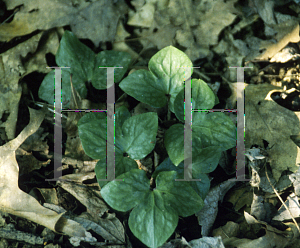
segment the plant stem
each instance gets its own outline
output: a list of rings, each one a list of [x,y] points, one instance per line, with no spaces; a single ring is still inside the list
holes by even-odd
[[[150,182],[150,188],[152,189],[156,188],[155,181],[153,177],[151,177]]]
[[[169,105],[170,101],[170,96],[168,96],[167,105],[167,110],[168,108],[167,115],[167,121],[170,121],[171,119],[171,118],[170,103]]]

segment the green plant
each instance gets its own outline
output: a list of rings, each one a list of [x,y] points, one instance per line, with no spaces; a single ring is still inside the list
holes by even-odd
[[[152,112],[132,116],[126,107],[122,106],[115,110],[115,176],[123,181],[99,181],[102,197],[111,207],[119,211],[131,211],[128,222],[131,230],[136,237],[149,247],[157,247],[163,244],[173,233],[178,223],[178,216],[187,217],[199,211],[204,205],[203,201],[208,193],[210,183],[207,173],[214,171],[220,159],[221,152],[235,146],[236,138],[236,128],[230,118],[223,113],[206,111],[200,112],[193,112],[192,135],[192,162],[192,177],[202,181],[174,181],[184,177],[184,124],[184,81],[191,76],[190,70],[184,71],[178,67],[191,67],[192,63],[184,53],[172,46],[162,49],[149,60],[149,70],[137,70],[122,80],[119,85],[124,92],[142,102],[158,108],[168,105],[168,111],[174,113],[179,121],[165,132],[164,143],[169,156],[157,167],[152,175],[148,175],[145,171],[139,169],[135,161],[143,158],[153,151],[156,144],[156,138],[158,127],[158,118],[156,113]],[[106,179],[106,113],[88,113],[79,120],[78,125],[79,134],[85,153],[94,159],[99,159],[95,169],[97,179]],[[193,109],[211,109],[218,101],[216,96],[204,81],[196,79],[192,81]]]
[[[76,89],[82,98],[86,98],[87,92],[86,83],[91,83],[97,89],[107,89],[107,73],[106,68],[104,70],[98,67],[123,67],[122,69],[114,69],[114,80],[116,84],[121,80],[126,72],[131,61],[131,58],[129,54],[125,52],[113,51],[101,51],[100,53],[96,54],[88,47],[81,43],[73,33],[69,31],[65,31],[63,35],[57,52],[55,56],[56,64],[61,67],[71,67],[62,69],[61,73],[62,91],[62,103],[63,109],[68,108],[71,96],[70,75],[71,73],[73,76],[72,81],[75,89]],[[54,104],[54,70],[48,73],[42,82],[38,92],[38,97],[50,104]]]

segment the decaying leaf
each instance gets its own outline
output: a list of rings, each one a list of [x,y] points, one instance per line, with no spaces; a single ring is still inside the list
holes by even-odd
[[[223,200],[224,195],[226,194],[229,189],[235,185],[235,181],[229,181],[229,180],[211,189],[210,190],[204,201],[204,206],[200,211],[195,214],[197,216],[199,224],[200,225],[202,226],[201,232],[202,236],[208,236],[210,229],[212,226],[214,222],[218,212],[218,202]]]
[[[15,37],[26,35],[31,33],[36,30],[45,30],[66,25],[70,25],[73,32],[80,38],[88,38],[92,40],[97,47],[100,41],[104,42],[113,40],[115,35],[118,21],[120,14],[124,8],[124,5],[120,0],[118,5],[114,5],[112,1],[104,0],[106,1],[77,1],[74,3],[68,0],[57,1],[45,0],[32,1],[16,0],[5,0],[8,10],[13,9],[22,4],[22,8],[16,13],[12,22],[1,25],[0,30],[0,41],[9,41]]]
[[[16,160],[15,153],[16,149],[25,141],[27,137],[36,132],[43,120],[45,109],[39,111],[29,108],[30,116],[30,122],[17,137],[4,145],[0,147],[0,210],[7,213],[22,217],[46,227],[53,231],[83,238],[88,237],[85,229],[77,222],[64,218],[62,213],[59,214],[40,205],[40,204],[35,198],[21,190],[18,186],[19,168]]]
[[[15,138],[15,131],[18,114],[19,101],[22,93],[22,88],[19,83],[19,80],[30,73],[36,71],[43,73],[50,72],[49,67],[47,70],[46,54],[49,53],[55,54],[59,44],[58,40],[58,36],[55,30],[53,30],[46,33],[40,33],[32,37],[26,41],[14,47],[0,55],[0,120],[4,113],[9,113],[9,115],[4,123],[0,122],[0,127],[4,127],[9,141]],[[31,54],[33,56],[27,56]]]
[[[274,27],[277,33],[276,37],[276,43],[272,40],[261,42],[260,47],[260,49],[265,49],[265,52],[261,55],[257,57],[257,59],[264,60],[271,58],[275,55],[286,46],[290,42],[294,43],[299,42],[300,39],[299,34],[299,26],[298,22],[294,20],[291,20],[286,22],[279,24]]]
[[[266,84],[262,84],[260,85],[248,85],[245,89],[245,144],[246,148],[250,148],[253,145],[264,147],[265,140],[268,144],[267,152],[269,156],[269,160],[274,178],[278,181],[283,171],[288,170],[296,172],[298,168],[298,163],[300,163],[300,148],[290,139],[290,135],[298,134],[300,130],[299,121],[300,113],[291,111],[274,102],[270,95],[274,92],[284,92],[281,88]]]

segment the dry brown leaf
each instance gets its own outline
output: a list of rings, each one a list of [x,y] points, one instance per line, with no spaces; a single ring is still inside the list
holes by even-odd
[[[286,247],[290,242],[297,241],[297,237],[299,236],[299,232],[296,230],[294,223],[284,223],[290,227],[283,231],[275,228],[265,222],[256,220],[255,218],[246,212],[244,212],[245,219],[249,225],[258,224],[262,225],[265,235],[256,239],[252,240],[244,238],[240,239],[235,237],[224,239],[223,240],[225,246],[228,247],[245,248],[243,247],[252,248],[267,248],[272,247],[277,248]]]
[[[18,136],[18,137],[11,141],[0,147],[0,158],[1,156],[0,165],[0,209],[5,212],[22,217],[26,218],[39,224],[47,226],[51,230],[55,231],[55,226],[57,222],[61,217],[61,213],[60,215],[41,206],[36,199],[20,190],[18,186],[18,180],[19,168],[15,156],[16,149],[23,143],[25,139],[37,130],[43,120],[44,116],[43,111],[37,111],[30,108],[30,122]]]
[[[137,3],[136,10],[127,24],[141,27],[144,29],[135,29],[134,33],[141,37],[140,41],[146,49],[154,47],[161,49],[167,46],[172,45],[176,42],[182,46],[186,47],[185,53],[189,56],[192,61],[209,56],[210,54],[209,46],[217,44],[219,35],[224,28],[233,22],[238,11],[234,7],[234,3],[238,0],[223,1],[225,0],[196,2],[189,0],[171,0],[169,1],[162,1],[157,3],[155,13],[154,11],[152,1],[142,1],[143,5],[138,1],[133,1]],[[145,16],[145,11],[150,14]]]
[[[80,216],[75,218],[75,220],[82,224],[87,230],[91,229],[98,234],[102,236],[105,240],[113,242],[120,244],[125,243],[125,231],[123,225],[115,215],[115,213],[107,213],[107,217],[103,218],[98,217],[98,218],[92,217],[89,213],[85,212],[80,215]]]
[[[236,223],[232,221],[228,221],[225,225],[213,230],[212,232],[212,236],[216,237],[221,236],[222,240],[223,239],[230,237],[235,237],[239,235],[239,224]]]
[[[227,195],[226,196],[225,201],[232,203],[233,207],[235,211],[239,211],[241,209],[246,205],[250,206],[253,198],[253,193],[250,188],[250,185],[246,185],[240,188],[235,188],[229,191]]]
[[[30,195],[21,190],[18,186],[19,168],[15,156],[15,152],[20,145],[25,141],[27,137],[36,132],[43,120],[45,109],[39,111],[29,108],[30,116],[30,122],[17,137],[4,145],[0,147],[0,210],[4,212],[24,218],[44,226],[53,231],[63,233],[69,235],[83,238],[87,237],[88,234],[84,228],[78,223],[67,219],[63,217],[63,213],[57,213],[40,205],[38,201]]]
[[[293,172],[297,171],[300,161],[300,148],[290,139],[290,135],[298,134],[300,132],[299,121],[300,113],[291,111],[274,102],[270,96],[274,92],[285,92],[281,88],[273,86],[269,84],[263,84],[259,85],[248,85],[245,89],[245,145],[247,149],[256,144],[261,147],[264,147],[264,140],[268,142],[268,146],[267,151],[273,175],[277,182],[284,170],[289,170]]]
[[[198,224],[202,226],[201,231],[202,236],[208,236],[211,227],[212,227],[218,212],[218,202],[223,200],[224,195],[226,194],[229,189],[235,185],[235,181],[230,181],[228,180],[210,189],[209,192],[206,197],[204,203],[205,203],[204,207],[198,212],[194,214],[198,217]]]
[[[4,128],[8,140],[15,138],[15,134],[17,121],[18,113],[19,102],[21,95],[22,91],[22,87],[21,86],[16,84],[6,85],[1,82],[0,83],[0,117],[2,118],[3,114],[5,113],[9,113],[9,115],[4,123],[0,119],[0,127]],[[16,86],[16,88],[13,87]]]
[[[300,208],[298,198],[294,193],[291,193],[287,198],[285,202],[285,205],[288,207],[289,211],[286,208],[282,203],[281,207],[278,209],[278,213],[274,216],[273,220],[282,221],[291,220],[292,218],[290,214],[291,213],[294,218],[298,218],[300,215]]]
[[[4,127],[8,140],[15,138],[15,131],[18,114],[19,101],[21,96],[22,90],[21,86],[19,84],[19,79],[34,71],[45,73],[49,72],[51,70],[46,68],[48,66],[46,61],[45,54],[50,53],[55,54],[59,44],[57,34],[54,29],[43,36],[43,32],[34,36],[22,43],[0,55],[0,119],[2,118],[3,113],[9,113],[7,120],[3,123],[0,122],[0,127]],[[42,37],[44,38],[42,44],[40,42]]]
[[[94,45],[98,46],[100,42],[112,41],[114,38],[118,21],[119,20],[120,12],[125,12],[124,4],[120,1],[118,1],[118,5],[114,5],[112,1],[107,0],[101,1],[87,1],[81,0],[74,2],[67,0],[56,1],[48,0],[36,0],[32,1],[16,0],[5,0],[8,10],[12,10],[18,6],[22,6],[19,11],[15,14],[13,21],[9,23],[5,23],[0,26],[0,41],[9,41],[15,37],[26,35],[38,30],[47,30],[56,27],[60,27],[70,25],[73,33],[79,38],[87,38],[93,41]]]
[[[125,29],[123,24],[119,21],[117,28],[115,37],[115,41],[113,44],[113,50],[126,52],[130,54],[134,61],[135,60],[140,56],[137,53],[126,44],[125,39],[130,36],[130,32],[129,34]]]
[[[103,213],[109,209],[106,203],[100,198],[99,191],[93,190],[84,185],[76,184],[72,182],[64,181],[58,181],[58,185],[68,192],[72,195],[87,208],[87,212],[95,219],[96,219],[104,214]],[[77,177],[78,179],[83,178],[82,180],[85,180],[86,174],[79,174]],[[73,180],[76,175],[72,177],[68,177],[68,175],[65,176],[61,178],[63,179],[67,179],[72,178]],[[95,176],[95,174],[91,172],[91,175]],[[87,178],[90,179],[92,178]]]
[[[19,172],[20,176],[24,174],[26,174],[34,170],[37,170],[41,168],[42,166],[45,167],[49,164],[50,164],[51,160],[49,159],[46,161],[40,161],[30,152],[28,152],[20,148],[19,147],[16,151],[16,156],[19,167]]]
[[[200,3],[198,7],[201,9],[203,14],[200,14],[200,21],[199,25],[194,32],[195,37],[196,35],[197,43],[201,46],[208,47],[211,45],[216,45],[218,42],[218,38],[220,33],[225,27],[229,25],[235,20],[237,11],[234,7],[234,5],[237,0],[233,0],[227,1],[220,0],[216,1],[210,1],[210,4],[203,3],[202,7]],[[206,6],[210,5],[209,8]]]
[[[128,22],[127,24],[132,26],[151,27],[153,20],[154,13],[155,11],[155,7],[153,3],[151,2],[146,2],[145,5],[140,8],[139,9],[137,12],[131,11],[129,11],[129,17]]]
[[[260,49],[266,49],[266,51],[261,55],[257,57],[256,58],[256,59],[263,60],[267,60],[275,55],[287,45],[291,42],[295,43],[299,42],[300,38],[299,33],[299,26],[298,21],[293,20],[289,20],[289,21],[276,25],[274,28],[277,33],[275,37],[276,41],[274,44],[274,40],[262,41],[260,45]]]

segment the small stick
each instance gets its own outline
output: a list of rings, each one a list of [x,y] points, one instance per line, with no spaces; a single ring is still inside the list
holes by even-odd
[[[273,190],[277,196],[284,206],[291,216],[291,217],[297,228],[300,234],[300,230],[298,225],[292,214],[289,209],[284,202],[274,187],[271,182],[268,175],[266,165],[265,167],[265,172],[268,180]]]

